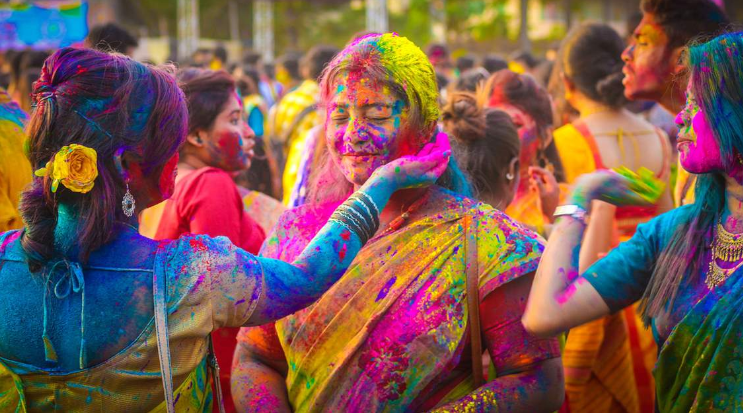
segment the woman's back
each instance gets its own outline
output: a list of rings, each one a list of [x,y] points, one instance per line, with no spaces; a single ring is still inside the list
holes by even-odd
[[[594,140],[604,167],[611,169],[624,166],[636,171],[642,167],[646,168],[654,172],[656,176],[663,176],[667,174],[670,163],[670,144],[663,141],[666,137],[664,133],[642,118],[626,110],[620,110],[593,114],[579,119],[589,130]]]
[[[165,277],[168,327],[174,386],[176,390],[176,409],[208,403],[209,381],[205,361],[208,334],[218,327],[244,325],[250,317],[260,291],[260,280],[246,273],[252,259],[224,238],[214,239],[202,236],[186,236],[174,241],[159,243],[139,236],[134,229],[126,229],[112,242],[92,253],[89,263],[81,267],[85,286],[63,299],[57,299],[51,283],[47,297],[47,332],[58,359],[57,363],[47,360],[43,335],[44,308],[40,304],[44,296],[44,280],[29,273],[19,242],[19,232],[5,233],[2,241],[0,279],[6,287],[0,294],[0,311],[11,316],[0,319],[0,377],[4,368],[22,378],[25,397],[31,410],[46,410],[63,407],[67,410],[102,409],[117,411],[150,410],[162,403],[164,397],[158,357],[152,290],[153,274]],[[56,290],[62,294],[66,289],[63,281]],[[82,297],[84,290],[85,310],[83,316]],[[0,392],[9,390],[0,386]]]
[[[75,281],[68,278],[67,263],[61,262],[47,285],[47,272],[30,274],[19,240],[20,232],[7,232],[0,253],[0,283],[5,286],[0,292],[0,313],[14,315],[0,320],[0,335],[4,337],[0,345],[0,357],[17,361],[57,372],[67,372],[81,369],[79,359],[81,340],[85,339],[86,367],[95,365],[111,357],[135,340],[152,318],[152,273],[157,243],[140,236],[131,228],[126,227],[115,240],[91,254],[89,263],[82,267],[86,310],[84,315],[85,325],[81,326],[82,310],[82,290],[76,292],[70,288]],[[59,363],[46,362],[42,334],[44,314],[42,300],[46,300],[48,333],[59,358]],[[84,327],[84,337],[79,336]]]

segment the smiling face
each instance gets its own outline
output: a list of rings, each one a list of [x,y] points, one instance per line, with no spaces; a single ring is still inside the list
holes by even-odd
[[[622,58],[625,63],[623,70],[624,76],[623,83],[625,87],[625,95],[629,100],[645,99],[658,101],[668,89],[674,77],[678,54],[668,50],[669,38],[657,22],[653,13],[645,13],[640,23],[633,33],[633,39],[623,53]]]
[[[691,89],[691,82],[687,90],[687,101],[683,110],[677,115],[676,120],[679,130],[677,145],[681,166],[690,173],[699,174],[726,170],[721,154],[720,147],[702,110],[699,106]]]
[[[416,153],[425,141],[421,139],[411,139],[408,130],[407,118],[408,112],[405,102],[389,90],[388,86],[364,76],[351,76],[342,72],[331,86],[334,93],[328,102],[325,129],[327,145],[332,158],[348,181],[356,185],[362,185],[378,167],[402,156]]]
[[[242,105],[236,93],[224,106],[216,118],[210,130],[206,134],[202,133],[207,156],[206,164],[230,172],[249,169],[255,143],[255,134],[242,117]]]

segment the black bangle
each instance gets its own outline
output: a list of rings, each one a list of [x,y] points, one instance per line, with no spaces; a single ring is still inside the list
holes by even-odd
[[[358,236],[361,241],[362,245],[366,243],[368,239],[365,232],[355,223],[346,219],[346,218],[336,213],[334,213],[329,220],[330,221],[339,223],[347,229],[354,233]]]
[[[333,222],[338,224],[342,226],[347,230],[357,235],[361,241],[362,245],[366,243],[365,237],[358,230],[351,227],[350,225],[343,221],[339,219],[332,217],[331,217],[328,222]]]
[[[349,201],[356,201],[355,203],[359,204],[362,208],[372,220],[372,225],[376,228],[378,228],[380,224],[379,217],[377,210],[376,205],[371,204],[367,199],[355,194],[349,197]],[[371,212],[373,208],[374,212]]]
[[[370,238],[375,233],[374,226],[372,218],[363,213],[355,208],[348,205],[345,203],[339,206],[337,212],[348,213],[351,218],[360,222],[359,223],[366,231]]]

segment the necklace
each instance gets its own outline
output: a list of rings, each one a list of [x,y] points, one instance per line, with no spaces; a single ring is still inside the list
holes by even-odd
[[[718,220],[715,237],[712,246],[712,256],[709,265],[709,269],[705,279],[705,283],[709,289],[715,288],[724,282],[733,273],[743,266],[743,234],[733,234],[726,230],[721,223],[721,220]],[[737,264],[731,268],[725,269],[721,268],[716,261],[719,260],[724,262]]]

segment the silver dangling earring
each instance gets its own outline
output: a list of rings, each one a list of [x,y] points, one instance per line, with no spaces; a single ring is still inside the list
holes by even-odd
[[[122,201],[122,207],[124,214],[128,217],[132,217],[134,213],[136,203],[134,198],[129,189],[128,181],[125,185],[127,189]]]
[[[514,176],[511,172],[507,173],[506,178],[509,182],[514,180]]]

